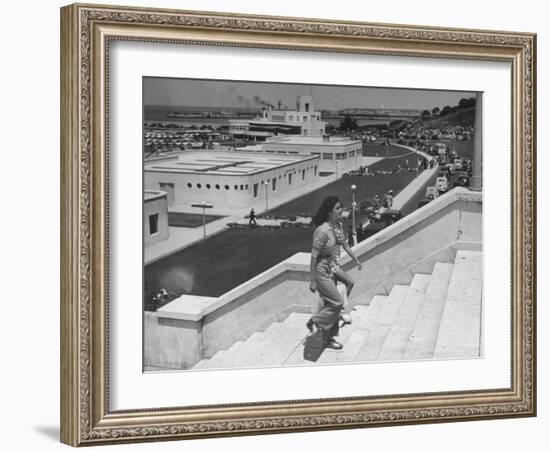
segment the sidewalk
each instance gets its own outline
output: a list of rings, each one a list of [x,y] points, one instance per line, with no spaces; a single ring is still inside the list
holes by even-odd
[[[440,168],[437,163],[433,168],[426,169],[399,193],[394,197],[392,208],[394,209],[401,210],[406,203],[417,194],[418,190],[423,188],[425,184]],[[422,156],[429,161],[435,158],[425,153],[417,150],[412,147],[399,144],[393,144],[395,145],[412,151]]]

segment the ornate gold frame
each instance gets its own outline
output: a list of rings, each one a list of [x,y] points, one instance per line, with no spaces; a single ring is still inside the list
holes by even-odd
[[[61,206],[62,243],[61,252],[61,441],[74,446],[137,441],[321,430],[342,428],[531,416],[536,414],[536,291],[536,197],[535,132],[536,38],[535,34],[459,29],[450,29],[292,18],[86,5],[76,5],[61,8]],[[113,40],[125,40],[200,43],[214,45],[427,57],[507,61],[512,65],[512,286],[512,386],[508,389],[460,392],[415,394],[401,396],[261,403],[227,406],[113,412],[109,410],[108,381],[107,287],[108,279],[106,264],[108,253],[107,228],[108,186],[106,72],[109,44]]]

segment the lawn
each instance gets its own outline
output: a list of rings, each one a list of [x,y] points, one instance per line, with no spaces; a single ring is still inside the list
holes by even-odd
[[[324,199],[330,195],[336,195],[345,206],[349,207],[351,203],[351,185],[356,184],[356,201],[359,203],[372,200],[377,193],[381,198],[388,189],[393,189],[395,195],[410,183],[416,176],[415,172],[397,172],[385,175],[367,176],[356,176],[346,175],[339,180],[329,184],[315,191],[293,200],[269,211],[267,215],[276,216],[313,216]],[[382,160],[369,167],[369,171],[376,169],[389,171],[398,165],[404,165],[407,158],[411,166],[416,159],[416,155],[399,157]]]
[[[409,151],[401,147],[396,146],[392,145],[386,146],[381,145],[381,143],[363,143],[362,148],[362,156],[381,157],[390,157],[407,154]]]
[[[163,288],[173,295],[188,294],[210,296],[219,296],[298,252],[311,252],[312,228],[289,228],[273,230],[258,227],[247,229],[229,229],[172,255],[145,266],[145,302]]]

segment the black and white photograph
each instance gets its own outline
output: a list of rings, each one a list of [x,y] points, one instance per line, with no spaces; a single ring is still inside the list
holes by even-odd
[[[448,90],[178,78],[143,77],[143,371],[148,372],[191,370],[245,369],[484,358],[483,279],[482,93]]]

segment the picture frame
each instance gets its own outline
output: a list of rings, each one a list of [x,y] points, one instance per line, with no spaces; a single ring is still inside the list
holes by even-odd
[[[61,417],[61,441],[73,446],[241,435],[535,416],[536,412],[536,44],[535,34],[348,22],[309,19],[75,4],[61,9]],[[134,409],[113,409],[109,321],[110,313],[110,285],[113,281],[109,260],[113,243],[110,239],[110,185],[113,181],[109,147],[110,117],[109,109],[111,45],[119,41],[156,43],[162,45],[201,45],[233,48],[338,54],[381,55],[396,58],[506,62],[511,66],[511,132],[510,235],[511,253],[509,386],[476,390],[408,392],[390,395],[365,395],[268,401],[264,398],[223,404],[163,406]]]

